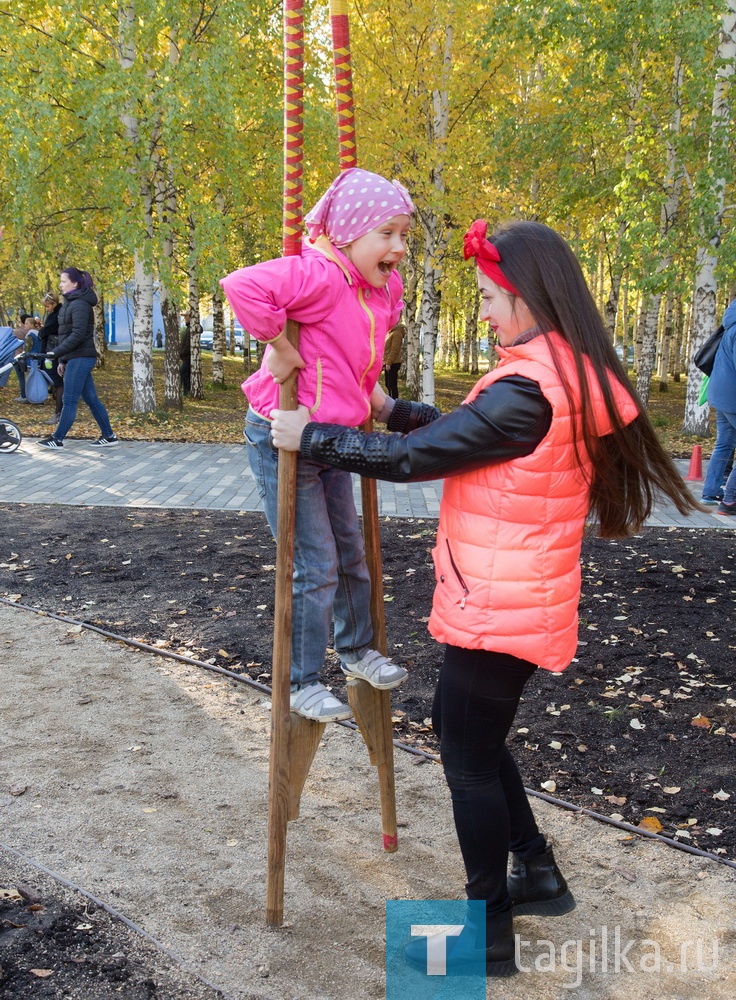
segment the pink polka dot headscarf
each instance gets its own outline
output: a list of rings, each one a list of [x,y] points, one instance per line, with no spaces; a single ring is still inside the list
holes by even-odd
[[[395,180],[391,182],[379,175],[357,168],[349,168],[338,176],[306,217],[305,222],[310,239],[314,241],[323,234],[338,248],[344,247],[399,214],[413,215],[414,206],[406,188]]]

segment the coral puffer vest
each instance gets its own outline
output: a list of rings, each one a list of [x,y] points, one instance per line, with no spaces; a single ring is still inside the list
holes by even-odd
[[[573,425],[581,427],[579,386],[570,349],[559,333],[547,335],[568,377],[573,399],[572,411],[553,360],[547,338],[541,335],[526,343],[497,351],[502,360],[494,370],[479,380],[464,402],[468,403],[490,383],[510,375],[521,375],[537,382],[552,408],[550,431],[531,455],[449,477],[444,482],[437,541],[433,554],[437,582],[428,629],[437,640],[465,648],[501,651],[556,672],[566,669],[576,653],[581,574],[579,558],[589,502],[589,483],[592,465],[580,437],[577,443],[581,469],[573,442]],[[612,432],[596,375],[586,362],[598,436]],[[637,417],[637,406],[615,378],[610,380],[624,424]]]

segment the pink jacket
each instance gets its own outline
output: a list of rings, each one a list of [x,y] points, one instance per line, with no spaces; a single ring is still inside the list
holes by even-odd
[[[402,308],[403,282],[395,270],[384,289],[376,289],[369,285],[345,255],[323,238],[305,247],[302,255],[275,259],[235,271],[220,281],[229,302],[244,329],[261,341],[270,342],[281,336],[287,317],[300,323],[299,352],[306,364],[297,377],[298,402],[307,406],[315,420],[357,427],[370,417],[370,397],[381,371],[386,332],[398,321]],[[252,409],[265,419],[278,404],[279,389],[267,369],[264,364],[241,385]]]

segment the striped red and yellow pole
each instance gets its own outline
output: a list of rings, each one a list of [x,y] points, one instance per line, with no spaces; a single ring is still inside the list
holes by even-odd
[[[336,93],[339,156],[340,171],[357,166],[357,146],[355,128],[348,8],[348,0],[330,0],[330,8]]]
[[[303,190],[302,186],[303,166],[303,114],[304,56],[303,0],[285,0],[284,5],[284,174],[283,197],[283,256],[300,255],[302,242]]]
[[[393,852],[398,849],[390,692],[377,690],[363,681],[348,682],[348,699],[366,744],[371,762],[377,768],[382,819],[384,851]],[[357,144],[355,130],[348,8],[347,0],[330,0],[337,113],[339,159],[341,171],[357,166]],[[361,484],[362,516],[366,559],[372,582],[371,607],[374,646],[385,654],[387,645],[382,579],[382,563],[376,482],[363,477]],[[370,419],[362,427],[370,432],[373,423]]]

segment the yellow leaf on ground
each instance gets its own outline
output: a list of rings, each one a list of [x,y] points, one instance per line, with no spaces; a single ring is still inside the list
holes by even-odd
[[[644,817],[638,825],[641,828],[653,833],[660,833],[664,827],[656,817]]]
[[[711,724],[710,720],[706,717],[699,713],[697,716],[692,719],[691,724],[692,726],[700,728],[710,728]]]

